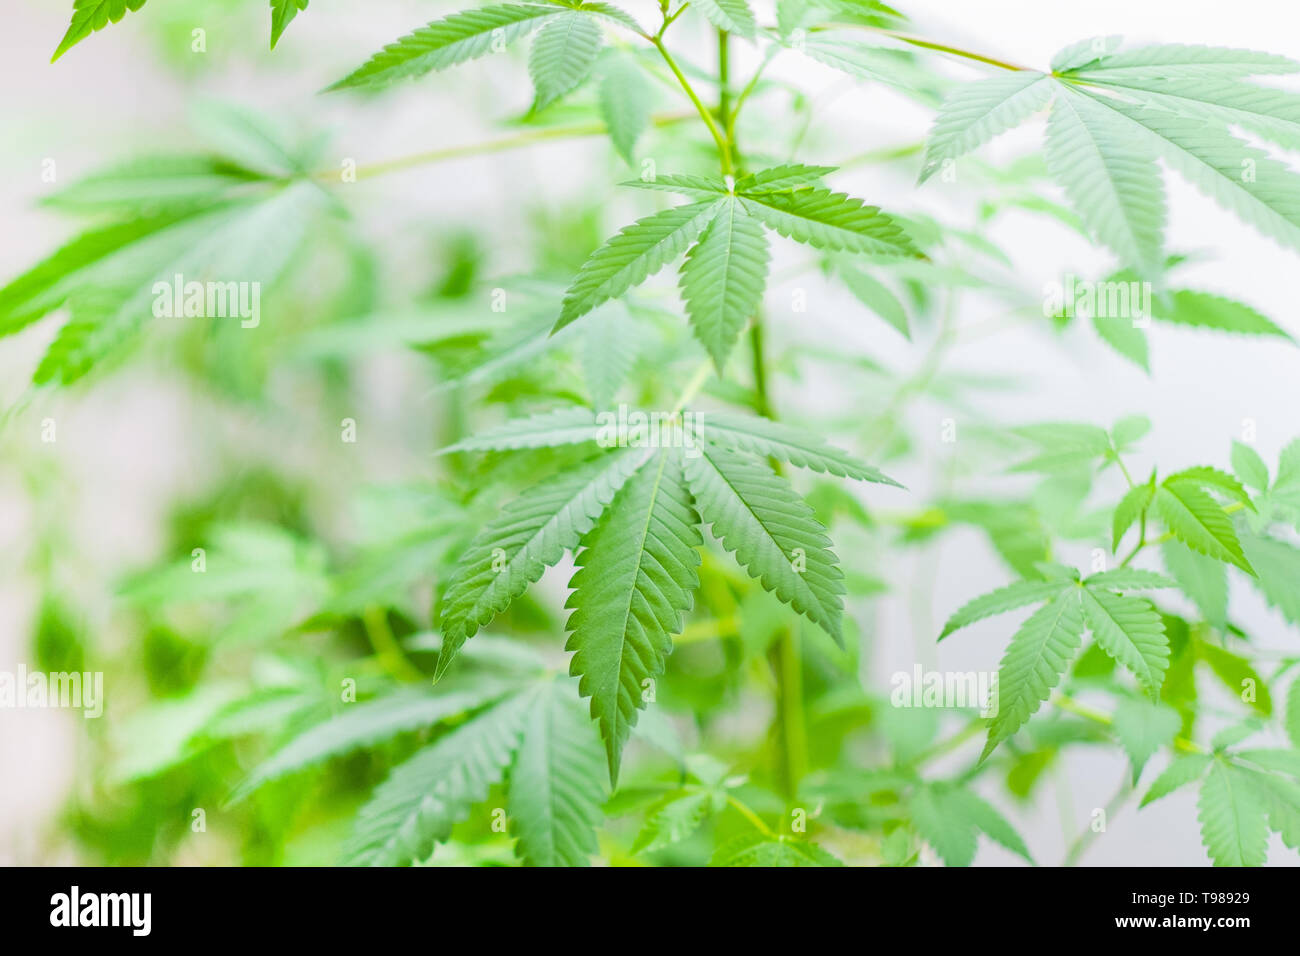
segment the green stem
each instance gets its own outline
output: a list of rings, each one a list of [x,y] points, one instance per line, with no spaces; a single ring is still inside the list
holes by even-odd
[[[768,391],[764,350],[764,332],[761,316],[755,316],[750,328],[750,334],[754,388],[754,409],[760,415],[767,418],[775,418]]]
[[[703,103],[663,43],[662,35],[649,38],[650,42],[654,45],[692,103],[711,134],[717,147],[724,175],[731,175],[733,171],[731,163],[730,148],[710,111]]]
[[[987,725],[985,718],[977,717],[953,735],[931,746],[916,757],[914,763],[918,766],[958,749],[963,743],[983,732]]]
[[[712,360],[702,362],[681,394],[670,414],[670,418],[675,418],[698,393],[708,378],[713,367]]]
[[[789,800],[795,799],[799,784],[807,768],[807,735],[803,709],[802,666],[798,625],[792,625],[780,638],[774,647],[775,665],[774,669],[777,679],[778,731],[780,735],[781,781],[783,790]]]
[[[373,604],[363,611],[362,620],[367,635],[378,659],[388,673],[396,679],[409,682],[425,680],[425,676],[407,658],[393,635],[388,623],[386,608]]]
[[[737,633],[740,623],[740,617],[735,615],[709,620],[694,621],[686,625],[683,629],[673,640],[674,646],[707,641],[731,636]]]
[[[1026,71],[1028,68],[1004,60],[908,34],[884,28],[860,24],[845,24],[887,36],[917,47],[956,56],[1011,71]]]
[[[722,124],[722,133],[727,156],[727,164],[734,169],[737,164],[733,136],[734,120],[732,113],[730,86],[729,49],[729,32],[718,29],[718,64],[719,94],[718,117]]]
[[[1135,790],[1129,771],[1126,767],[1122,774],[1120,783],[1116,791],[1104,808],[1106,824]],[[1072,843],[1062,864],[1067,867],[1075,866],[1086,850],[1096,838],[1099,832],[1088,825]]]
[[[1113,727],[1113,720],[1111,716],[1082,704],[1065,694],[1059,694],[1051,702],[1059,709],[1083,718],[1108,728]],[[1191,754],[1204,754],[1205,750],[1191,740],[1181,736],[1174,738],[1173,747],[1180,752]]]
[[[356,180],[366,179],[442,161],[501,152],[553,140],[604,135],[609,131],[607,125],[598,121],[530,130],[484,142],[427,151],[356,167]],[[674,112],[653,116],[651,122],[656,128],[680,123],[691,116],[691,112]],[[339,169],[328,169],[314,173],[312,178],[324,182],[339,181]]]
[[[776,734],[780,759],[779,776],[783,791],[789,800],[793,800],[807,765],[807,735],[803,709],[802,668],[798,627],[793,625],[778,640],[771,653],[772,664],[777,684],[777,718]],[[776,419],[768,388],[762,315],[756,314],[751,324],[750,331],[754,384],[754,409],[762,417]]]
[[[734,145],[736,141],[735,130],[739,114],[745,103],[757,87],[760,80],[769,63],[774,59],[779,48],[773,45],[768,50],[763,60],[737,98],[729,114],[724,114],[725,130],[728,140]]]
[[[766,836],[772,839],[779,839],[776,833],[747,805],[731,794],[727,794],[727,802],[747,819],[752,825]]]

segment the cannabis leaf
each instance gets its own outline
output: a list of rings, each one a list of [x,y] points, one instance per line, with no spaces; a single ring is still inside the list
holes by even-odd
[[[661,211],[636,221],[595,251],[579,271],[563,300],[560,316],[553,331],[557,331],[581,317],[606,300],[617,297],[655,273],[683,253],[708,224],[717,208],[717,200],[707,200]]]
[[[532,108],[534,112],[540,111],[581,84],[589,75],[603,44],[602,32],[594,19],[585,13],[573,10],[548,20],[534,38],[529,59],[529,71],[536,89],[536,98]]]
[[[1002,133],[1018,125],[1049,102],[1053,91],[1045,75],[1034,71],[1019,71],[959,87],[942,105],[927,139],[919,182],[924,183],[947,162],[973,151]]]
[[[810,842],[783,837],[770,837],[758,832],[737,837],[721,846],[710,862],[710,866],[743,867],[835,867],[844,865],[836,857]]]
[[[737,561],[767,589],[828,632],[841,645],[843,575],[822,526],[787,481],[764,466],[721,447],[705,445],[697,456],[686,458],[686,480],[702,518],[727,551],[734,551]]]
[[[713,808],[713,796],[705,790],[675,792],[661,799],[648,813],[644,826],[633,845],[633,853],[652,853],[685,839],[700,827]]]
[[[604,797],[597,772],[601,754],[593,728],[574,695],[571,681],[546,679],[506,697],[434,741],[394,770],[361,810],[347,854],[352,865],[403,865],[425,861],[433,851],[508,772],[507,816],[518,839],[517,852],[528,863],[541,866],[584,865],[595,848],[594,830]]]
[[[270,47],[274,49],[284,31],[300,11],[307,10],[309,0],[270,0],[272,16]]]
[[[1049,169],[1064,188],[1081,217],[1120,258],[1143,275],[1154,274],[1163,258],[1162,243],[1166,215],[1163,188],[1158,167],[1147,157],[1135,153],[1125,131],[1114,122],[1103,105],[1068,86],[1056,82],[1058,98],[1047,125],[1046,154]]]
[[[756,36],[757,26],[755,17],[746,0],[696,0],[695,6],[719,29],[752,40]]]
[[[498,680],[479,680],[459,689],[449,688],[436,696],[425,692],[398,692],[374,700],[352,705],[335,716],[297,735],[256,768],[231,796],[230,803],[238,802],[268,782],[322,763],[331,758],[381,742],[404,732],[432,726],[441,722],[479,709],[505,696],[514,688],[511,683]]]
[[[681,630],[683,613],[691,608],[691,594],[698,585],[699,521],[685,483],[680,449],[662,449],[628,481],[596,528],[584,541],[567,606],[572,609],[567,626],[571,634],[566,649],[574,653],[569,672],[580,677],[580,694],[591,699],[592,716],[598,720],[605,743],[612,783],[617,780],[621,752],[653,681],[663,672],[665,656],[672,650],[672,636]]]
[[[649,124],[653,99],[652,92],[644,74],[629,55],[617,50],[608,50],[604,56],[598,92],[600,114],[608,129],[611,140],[616,150],[629,165],[633,164],[636,143]]]
[[[587,464],[548,481],[515,499],[475,538],[459,562],[443,599],[440,625],[444,641],[435,673],[440,678],[463,643],[518,597],[568,550],[574,550],[633,472],[643,463],[645,455],[618,452],[593,459]]]
[[[898,483],[871,466],[861,462],[848,453],[828,444],[815,434],[767,419],[721,412],[700,413],[696,432],[711,442],[762,456],[774,458],[815,472],[901,487]]]
[[[1047,699],[1080,647],[1084,628],[1084,623],[1078,590],[1070,587],[1029,617],[1014,635],[999,666],[998,679],[998,712],[990,723],[988,738],[980,759],[986,758],[1000,743],[1018,731]]]
[[[396,768],[361,810],[346,854],[349,864],[380,866],[403,865],[425,860],[474,805],[485,799],[490,788],[501,781],[518,746],[531,712],[530,694],[511,696],[442,737]]]
[[[535,696],[511,771],[507,802],[513,833],[518,839],[517,852],[528,864],[539,866],[586,866],[597,848],[595,828],[601,819],[605,793],[601,781],[603,760],[599,742],[587,714],[574,697],[570,682],[552,681]]]
[[[543,18],[557,16],[569,9],[561,5],[507,3],[456,13],[418,29],[387,46],[350,74],[331,86],[329,90],[386,86],[403,79],[417,77],[432,71],[445,69],[496,50],[536,29]]]
[[[136,12],[144,5],[145,0],[75,0],[71,22],[64,36],[52,57],[51,62],[58,60],[66,51],[94,32],[101,30],[110,22],[118,23],[128,11]]]
[[[1063,584],[1056,580],[1045,581],[1020,581],[973,599],[952,615],[945,625],[937,640],[942,640],[958,629],[986,618],[1032,604],[1036,604],[1060,594]]]
[[[742,177],[731,190],[722,180],[693,175],[666,175],[628,185],[683,194],[697,201],[648,216],[619,231],[584,263],[565,296],[554,331],[562,329],[608,299],[623,295],[690,247],[680,273],[681,288],[695,334],[721,369],[736,339],[761,302],[768,266],[767,242],[761,226],[820,248],[895,257],[922,256],[900,225],[877,208],[815,184],[831,169],[787,164]]]
[[[803,186],[782,190],[762,188],[737,193],[747,211],[783,236],[820,248],[884,256],[921,257],[921,253],[899,225],[877,207],[868,205],[862,201],[821,187]]]
[[[694,332],[720,370],[744,326],[759,307],[763,294],[769,258],[767,243],[762,226],[746,213],[735,198],[729,197],[719,203],[716,214],[687,256],[681,271],[681,291]]]
[[[1048,697],[1079,650],[1086,625],[1097,645],[1114,660],[1131,670],[1153,698],[1157,695],[1169,663],[1169,642],[1162,620],[1150,602],[1116,592],[1175,586],[1173,581],[1157,573],[1140,569],[1118,568],[1079,580],[1075,571],[1043,581],[1021,581],[970,601],[949,619],[940,638],[984,618],[1047,600],[1014,634],[998,669],[998,712],[990,719],[988,739],[981,759],[988,756],[998,745],[1022,727]]]
[[[1219,487],[1215,482],[1206,480],[1195,474],[1182,473],[1166,479],[1155,492],[1154,505],[1157,513],[1173,535],[1196,552],[1237,566],[1253,576],[1254,570],[1243,554],[1239,540],[1231,521],[1221,505],[1204,489],[1208,486]]]
[[[966,788],[944,784],[928,784],[919,788],[910,803],[916,829],[948,866],[967,867],[973,862],[977,844],[977,834],[982,831],[986,836],[1032,863],[1032,859],[1021,837],[994,807]]]
[[[1141,801],[1140,806],[1144,806],[1185,786],[1200,778],[1211,761],[1211,757],[1195,754],[1179,754],[1174,756],[1170,763],[1152,784],[1150,788]]]
[[[1084,587],[1080,594],[1085,619],[1096,641],[1110,656],[1133,672],[1153,699],[1157,696],[1168,666],[1169,652],[1168,639],[1159,615],[1148,601],[1123,596],[1098,588]]]
[[[1161,747],[1171,744],[1181,727],[1181,719],[1177,711],[1168,706],[1134,698],[1125,697],[1120,700],[1112,717],[1112,729],[1130,759],[1133,769],[1133,783],[1137,782],[1146,763]]]
[[[1266,861],[1268,832],[1265,807],[1246,772],[1221,759],[1215,759],[1200,789],[1198,808],[1203,843],[1217,866],[1260,866]]]
[[[1300,248],[1300,179],[1284,165],[1236,135],[1229,127],[1239,127],[1285,146],[1294,146],[1300,136],[1300,96],[1244,81],[1254,75],[1295,73],[1300,64],[1283,57],[1222,48],[1174,45],[1120,49],[1118,36],[1076,43],[1054,56],[1051,76],[1025,70],[958,89],[942,107],[929,141],[921,178],[928,178],[943,161],[955,159],[1023,120],[1052,99],[1044,151],[1050,172],[1063,187],[1084,223],[1126,264],[1145,276],[1159,276],[1164,259],[1165,192],[1155,157],[1163,158],[1192,185],[1266,235],[1294,248]],[[1118,345],[1116,325],[1101,323],[1118,348],[1143,365],[1136,338]]]

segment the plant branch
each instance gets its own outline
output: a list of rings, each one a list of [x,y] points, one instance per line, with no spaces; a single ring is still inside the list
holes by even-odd
[[[506,151],[547,141],[603,135],[609,131],[605,123],[592,122],[534,129],[484,142],[424,151],[409,155],[358,166],[356,170],[356,179],[361,180],[444,161]],[[654,116],[651,120],[652,126],[663,127],[682,122],[693,114],[689,112],[678,111]],[[339,169],[329,169],[312,173],[312,178],[322,182],[339,181]]]
[[[661,31],[659,36],[651,37],[650,41],[658,51],[693,105],[714,140],[718,150],[724,175],[732,175],[730,148],[709,109],[705,106],[664,44]]]
[[[997,67],[1009,71],[1027,71],[1029,68],[1004,60],[962,48],[886,28],[862,24],[837,24],[837,26],[845,26],[865,30],[893,38],[916,47],[947,54]]]
[[[1126,767],[1122,774],[1119,786],[1104,808],[1105,822],[1107,825],[1111,818],[1134,792],[1134,785],[1129,771]],[[1096,838],[1099,832],[1088,825],[1072,843],[1062,864],[1067,867],[1075,866],[1083,854]]]
[[[1111,716],[1082,704],[1065,694],[1061,694],[1052,699],[1052,704],[1059,709],[1083,718],[1108,728],[1113,727],[1113,720]],[[1193,754],[1204,754],[1205,750],[1193,741],[1180,736],[1174,739],[1173,743],[1174,749],[1184,753]]]

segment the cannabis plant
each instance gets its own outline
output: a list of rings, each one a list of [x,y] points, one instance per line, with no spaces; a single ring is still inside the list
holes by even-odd
[[[989,859],[1061,862],[1023,840],[1019,820],[1090,751],[1124,762],[1116,794],[1106,805],[1063,810],[1068,863],[1081,859],[1121,808],[1194,788],[1201,841],[1214,864],[1259,865],[1300,837],[1300,589],[1300,438],[1265,460],[1252,422],[1170,462],[1145,451],[1153,423],[1135,407],[1116,420],[1045,421],[985,414],[989,392],[1021,384],[960,371],[948,359],[964,339],[1026,324],[1051,344],[1099,339],[1109,350],[1094,380],[1150,369],[1160,327],[1220,334],[1227,364],[1244,335],[1293,349],[1291,333],[1242,299],[1184,283],[1201,251],[1173,247],[1167,172],[1291,253],[1300,252],[1300,177],[1278,152],[1300,148],[1300,96],[1283,86],[1300,62],[1261,51],[1088,38],[1026,66],[944,42],[876,0],[777,0],[774,13],[744,0],[538,0],[464,9],[422,24],[335,74],[295,47],[296,125],[230,102],[196,101],[197,152],[138,153],[44,194],[49,209],[84,222],[81,232],[0,289],[0,334],[48,327],[28,388],[8,416],[11,435],[146,369],[185,381],[194,428],[211,446],[218,480],[176,491],[155,563],[112,569],[112,599],[99,617],[66,590],[66,509],[42,508],[30,565],[43,587],[33,650],[42,668],[106,671],[107,730],[88,728],[94,778],[71,799],[62,820],[82,855],[115,863],[201,857],[262,862],[795,865],[973,863],[981,837],[998,847]],[[419,238],[368,228],[394,210],[360,184],[442,161],[582,139],[593,158],[539,182],[495,179],[514,220],[504,235],[453,227]],[[432,138],[435,151],[358,163],[318,111],[363,118],[388,100],[450,89],[509,128],[484,144],[464,146],[436,114],[406,136]],[[825,130],[820,93],[832,72],[932,117],[923,142],[881,141],[846,159],[850,129]],[[1010,216],[1056,240],[1094,243],[1095,273],[1037,276],[1000,227]],[[999,568],[986,594],[957,577],[936,594],[905,568],[982,534]],[[69,69],[109,23],[148,21],[144,0],[77,0],[51,70]],[[894,590],[914,593],[915,669],[881,672],[876,609]],[[271,0],[269,37],[277,59],[319,18],[334,47],[355,45],[326,4]],[[56,463],[18,460],[33,499],[71,500]],[[975,673],[930,666],[964,640]],[[247,15],[191,3],[196,24]],[[90,619],[111,620],[122,641],[97,640]],[[1025,152],[988,144],[1018,126]],[[488,71],[440,75],[486,57]],[[968,316],[997,304],[993,328]]]

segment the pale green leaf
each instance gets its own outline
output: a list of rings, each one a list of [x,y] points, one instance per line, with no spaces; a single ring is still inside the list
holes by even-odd
[[[1105,590],[1085,587],[1080,592],[1084,616],[1096,642],[1114,659],[1134,673],[1141,685],[1153,699],[1157,696],[1169,664],[1169,642],[1160,616],[1147,600],[1118,595]]]
[[[597,441],[600,433],[596,413],[589,409],[580,407],[569,407],[541,413],[507,422],[441,449],[440,454],[470,451],[505,450],[551,447]]]
[[[406,865],[427,860],[437,843],[446,840],[454,825],[465,819],[473,806],[485,800],[491,787],[501,782],[519,744],[532,710],[534,693],[521,693],[506,699],[438,739],[395,768],[360,811],[346,853],[349,864],[380,866]]]
[[[746,0],[694,0],[693,4],[715,26],[719,29],[747,39],[754,39],[757,29],[756,19]]]
[[[889,288],[867,273],[847,264],[837,265],[837,271],[844,283],[857,299],[878,316],[886,321],[906,338],[911,339],[909,322],[906,310]]]
[[[508,504],[469,545],[456,568],[442,602],[440,623],[443,639],[436,674],[440,678],[463,643],[507,607],[569,550],[574,550],[637,467],[644,461],[644,455],[628,451],[602,456],[530,489]]]
[[[1241,302],[1204,292],[1180,289],[1169,296],[1171,308],[1163,308],[1159,303],[1154,311],[1154,319],[1174,324],[1238,334],[1272,336],[1294,341],[1291,335],[1255,309]]]
[[[580,677],[580,693],[591,698],[591,712],[600,724],[608,759],[611,781],[617,780],[622,749],[642,707],[649,684],[663,672],[674,634],[681,630],[683,613],[690,609],[698,580],[700,534],[697,515],[684,482],[680,449],[663,449],[625,484],[578,554],[567,607],[573,609],[566,626],[572,632],[565,648],[573,652],[570,673]]]
[[[1128,49],[1119,49],[1120,36],[1113,36],[1081,42],[1073,48],[1084,55],[1069,57],[1064,50],[1052,64],[1054,71],[1075,71],[1091,80],[1110,82],[1123,82],[1139,78],[1157,78],[1169,81],[1195,80],[1205,78],[1228,80],[1263,74],[1285,74],[1300,71],[1300,63],[1288,57],[1233,48],[1180,44],[1145,45]],[[1084,53],[1090,46],[1092,56]]]
[[[1216,759],[1201,787],[1198,803],[1198,816],[1201,826],[1202,842],[1215,866],[1260,866],[1266,862],[1268,835],[1265,807],[1256,788],[1246,772]]]
[[[1116,507],[1112,522],[1112,551],[1117,550],[1120,542],[1127,531],[1148,509],[1154,497],[1155,490],[1151,484],[1145,483],[1133,486],[1124,496]]]
[[[1261,492],[1267,490],[1269,483],[1269,472],[1266,463],[1254,448],[1234,440],[1231,453],[1232,467],[1238,478],[1245,484]]]
[[[1163,704],[1153,704],[1144,700],[1126,697],[1120,700],[1113,715],[1112,729],[1132,764],[1134,783],[1139,778],[1146,763],[1160,748],[1171,744],[1181,726],[1181,718],[1177,711]]]
[[[632,848],[632,853],[652,853],[679,842],[698,830],[710,813],[713,801],[710,792],[702,790],[688,791],[675,791],[658,802],[651,808]]]
[[[1052,86],[1040,72],[1018,71],[971,83],[961,84],[944,101],[928,134],[919,182],[925,182],[947,161],[953,160],[978,148],[1002,133],[1020,124],[1048,103],[1053,93]]]
[[[755,193],[767,190],[786,190],[803,186],[820,186],[823,177],[835,171],[836,167],[820,166],[811,166],[795,163],[766,168],[755,173],[741,177],[735,181],[735,191],[740,194]]]
[[[844,577],[824,529],[791,485],[769,468],[718,446],[706,445],[686,458],[686,479],[704,523],[711,525],[713,534],[747,572],[769,590],[842,643],[841,623]]]
[[[533,107],[534,112],[542,110],[580,85],[589,76],[603,43],[603,36],[597,21],[588,14],[574,10],[550,19],[541,27],[532,43],[529,60],[529,71],[537,94]]]
[[[988,739],[980,759],[987,757],[997,745],[1017,732],[1048,698],[1073,659],[1081,644],[1084,626],[1080,600],[1081,589],[1070,588],[1028,618],[1015,633],[1000,663],[998,677],[998,711],[990,721]]]
[[[1142,799],[1139,806],[1143,807],[1150,803],[1163,797],[1198,779],[1212,760],[1208,756],[1193,754],[1177,754],[1164,771],[1158,776]]]
[[[268,782],[364,747],[369,747],[402,733],[426,727],[480,708],[503,697],[516,685],[498,680],[481,680],[458,689],[448,688],[445,693],[399,692],[379,699],[349,705],[335,716],[299,734],[257,766],[235,791],[230,802],[239,802]]]
[[[1089,576],[1083,582],[1086,587],[1105,588],[1124,592],[1138,590],[1172,588],[1178,586],[1176,582],[1154,571],[1123,567],[1101,572]]]
[[[753,833],[732,839],[718,848],[709,866],[737,867],[836,867],[844,865],[837,858],[814,844],[801,840],[783,837],[772,838],[759,833]]]
[[[1177,581],[1180,588],[1193,602],[1210,625],[1219,630],[1226,626],[1228,603],[1228,583],[1225,565],[1214,559],[1193,551],[1180,541],[1170,540],[1161,544],[1161,553],[1166,568]]]
[[[603,756],[597,731],[567,680],[551,680],[534,697],[510,775],[506,809],[513,833],[518,839],[517,852],[527,864],[535,866],[586,866],[597,849],[595,828],[602,816],[601,807],[605,799]]]
[[[507,44],[529,33],[537,27],[542,19],[559,14],[567,9],[560,5],[522,4],[508,3],[459,12],[420,28],[385,47],[352,73],[328,89],[334,90],[348,88],[385,86],[402,79],[419,76],[431,71],[444,69],[492,52],[495,44]]]
[[[1197,648],[1200,656],[1233,696],[1265,716],[1272,715],[1271,696],[1266,682],[1247,659],[1206,641],[1199,641]]]
[[[711,442],[754,454],[778,459],[816,472],[898,486],[896,482],[846,452],[828,444],[815,433],[762,418],[719,412],[699,412],[697,416],[697,433]]]
[[[1145,330],[1136,324],[1133,318],[1120,315],[1108,315],[1094,314],[1091,320],[1094,327],[1100,337],[1118,353],[1131,361],[1146,372],[1150,372],[1149,346]]]
[[[624,228],[602,246],[584,263],[564,297],[560,314],[553,331],[563,328],[605,301],[619,296],[640,283],[683,253],[705,228],[718,208],[716,199],[666,209],[643,218]]]
[[[1087,90],[1071,97],[1072,102],[1087,97],[1106,117],[1107,134],[1116,137],[1129,165],[1149,169],[1152,177],[1156,176],[1152,154],[1163,156],[1192,185],[1262,233],[1292,248],[1300,248],[1300,179],[1286,165],[1229,134],[1225,128],[1157,109],[1143,107]],[[1130,211],[1138,211],[1143,203],[1140,196],[1125,196]]]
[[[1254,575],[1254,570],[1244,556],[1232,523],[1219,504],[1197,484],[1189,481],[1167,482],[1157,489],[1154,502],[1157,514],[1176,538],[1198,553],[1235,565]]]
[[[849,251],[873,255],[918,257],[922,255],[901,227],[889,216],[857,199],[819,187],[802,187],[783,191],[758,191],[741,195],[741,202],[748,212],[785,237],[823,249]]]
[[[977,621],[1031,604],[1056,598],[1069,583],[1064,581],[1028,581],[1019,581],[975,598],[964,605],[948,619],[938,639],[942,640],[955,631]]]
[[[1287,541],[1248,533],[1242,540],[1243,551],[1256,574],[1255,585],[1264,596],[1269,605],[1278,609],[1286,620],[1294,626],[1300,627],[1300,549]]]
[[[636,142],[649,125],[653,100],[652,90],[644,73],[630,56],[618,50],[607,51],[602,68],[598,94],[600,114],[608,129],[610,138],[616,150],[630,166],[634,163]]]
[[[1062,184],[1074,207],[1089,228],[1125,263],[1144,275],[1158,273],[1163,258],[1162,243],[1166,215],[1164,189],[1156,163],[1151,156],[1136,149],[1129,134],[1101,103],[1058,81],[1056,102],[1049,118],[1045,148],[1047,163],[1055,179]]]
[[[747,215],[736,199],[728,197],[720,203],[715,217],[688,253],[681,269],[681,290],[693,332],[713,359],[717,369],[722,369],[741,331],[760,306],[765,286],[769,259],[767,240],[759,222]]]

